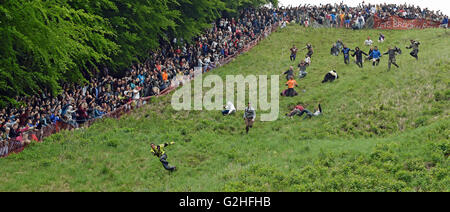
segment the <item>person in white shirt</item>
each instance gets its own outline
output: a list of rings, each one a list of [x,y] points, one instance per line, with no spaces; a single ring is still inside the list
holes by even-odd
[[[373,42],[370,38],[369,36],[366,41],[365,39],[364,45],[365,44],[367,46],[372,46]]]
[[[229,115],[236,112],[236,109],[232,102],[230,102],[230,101],[226,103],[228,104],[224,106],[224,111],[223,109],[222,113],[224,116]]]

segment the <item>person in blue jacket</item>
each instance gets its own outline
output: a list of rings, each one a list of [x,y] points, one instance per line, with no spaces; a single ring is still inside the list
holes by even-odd
[[[381,54],[380,51],[379,51],[377,46],[375,46],[373,51],[370,53],[369,57],[371,57],[373,62],[373,66],[376,66],[374,65],[378,66],[380,61]]]
[[[344,62],[345,64],[349,64],[350,55],[350,51],[351,51],[345,44],[344,47],[342,50],[342,52],[344,56]]]

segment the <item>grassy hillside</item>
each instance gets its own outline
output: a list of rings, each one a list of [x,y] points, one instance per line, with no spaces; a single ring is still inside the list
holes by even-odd
[[[279,74],[295,63],[289,62],[289,48],[294,44],[301,48],[309,41],[316,49],[307,79],[299,80],[300,90],[306,89],[296,98],[280,98],[280,120],[273,122],[257,122],[249,135],[245,135],[241,110],[235,116],[223,117],[219,111],[174,111],[170,105],[171,96],[155,99],[152,103],[119,120],[102,120],[88,129],[60,133],[47,138],[44,143],[34,144],[22,153],[0,160],[0,191],[350,191],[450,191],[450,126],[449,114],[450,104],[450,32],[439,29],[432,29],[413,31],[382,31],[387,41],[379,46],[383,54],[389,45],[398,45],[404,53],[396,58],[401,68],[387,71],[387,57],[383,57],[379,67],[374,68],[367,62],[362,70],[354,64],[345,65],[342,56],[334,57],[329,54],[332,43],[340,38],[351,48],[359,46],[368,53],[362,42],[370,35],[375,41],[380,30],[358,31],[327,29],[306,29],[296,26],[291,26],[273,34],[259,45],[230,64],[211,72],[222,76],[240,74]],[[325,113],[320,117],[309,120],[289,119],[283,117],[297,102],[301,102],[311,109],[321,102]],[[166,148],[169,162],[179,169],[173,173],[165,171],[158,159],[149,153],[149,142],[162,143],[173,139],[177,144]],[[419,55],[420,61],[416,62],[405,48],[410,39],[417,39],[422,43]],[[341,76],[335,83],[321,84],[324,74],[334,68]],[[285,88],[285,78],[280,76],[280,90]]]

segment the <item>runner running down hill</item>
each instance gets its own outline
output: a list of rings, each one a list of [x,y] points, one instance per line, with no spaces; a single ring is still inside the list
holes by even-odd
[[[255,121],[256,115],[255,109],[252,106],[251,108],[251,103],[248,103],[248,105],[244,112],[244,118],[246,126],[246,133],[248,134],[250,128],[252,128]]]
[[[369,57],[371,57],[373,62],[373,66],[378,66],[380,62],[381,52],[379,51],[377,46],[375,46],[374,50],[370,53]]]
[[[396,47],[393,49],[390,47],[389,47],[387,52],[383,54],[385,55],[389,55],[388,67],[389,71],[391,68],[391,64],[395,65],[398,69],[399,67],[396,63],[396,53],[401,54],[401,50],[400,49]]]

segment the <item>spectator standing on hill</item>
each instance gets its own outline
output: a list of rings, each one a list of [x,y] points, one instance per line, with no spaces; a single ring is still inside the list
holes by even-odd
[[[169,142],[171,143],[166,143],[159,145],[156,146],[154,143],[151,143],[151,152],[152,154],[160,159],[160,161],[165,169],[169,171],[175,171],[176,169],[176,167],[174,166],[170,166],[168,161],[167,160],[167,156],[164,150],[165,147],[175,144],[175,142]]]
[[[363,54],[367,56],[369,55],[367,54],[361,50],[359,49],[361,48],[357,47],[356,46],[355,51],[352,55],[352,57],[355,57],[356,55],[356,64],[361,68],[363,68],[363,58],[362,56]]]
[[[323,81],[321,82],[324,83],[329,82],[333,82],[335,80],[339,78],[339,77],[336,71],[335,70],[331,70],[333,71],[328,72],[325,76]]]
[[[251,103],[248,103],[248,105],[245,109],[244,114],[244,118],[246,126],[246,133],[248,134],[250,128],[252,128],[255,121],[256,115],[255,109],[252,106],[251,108]]]

